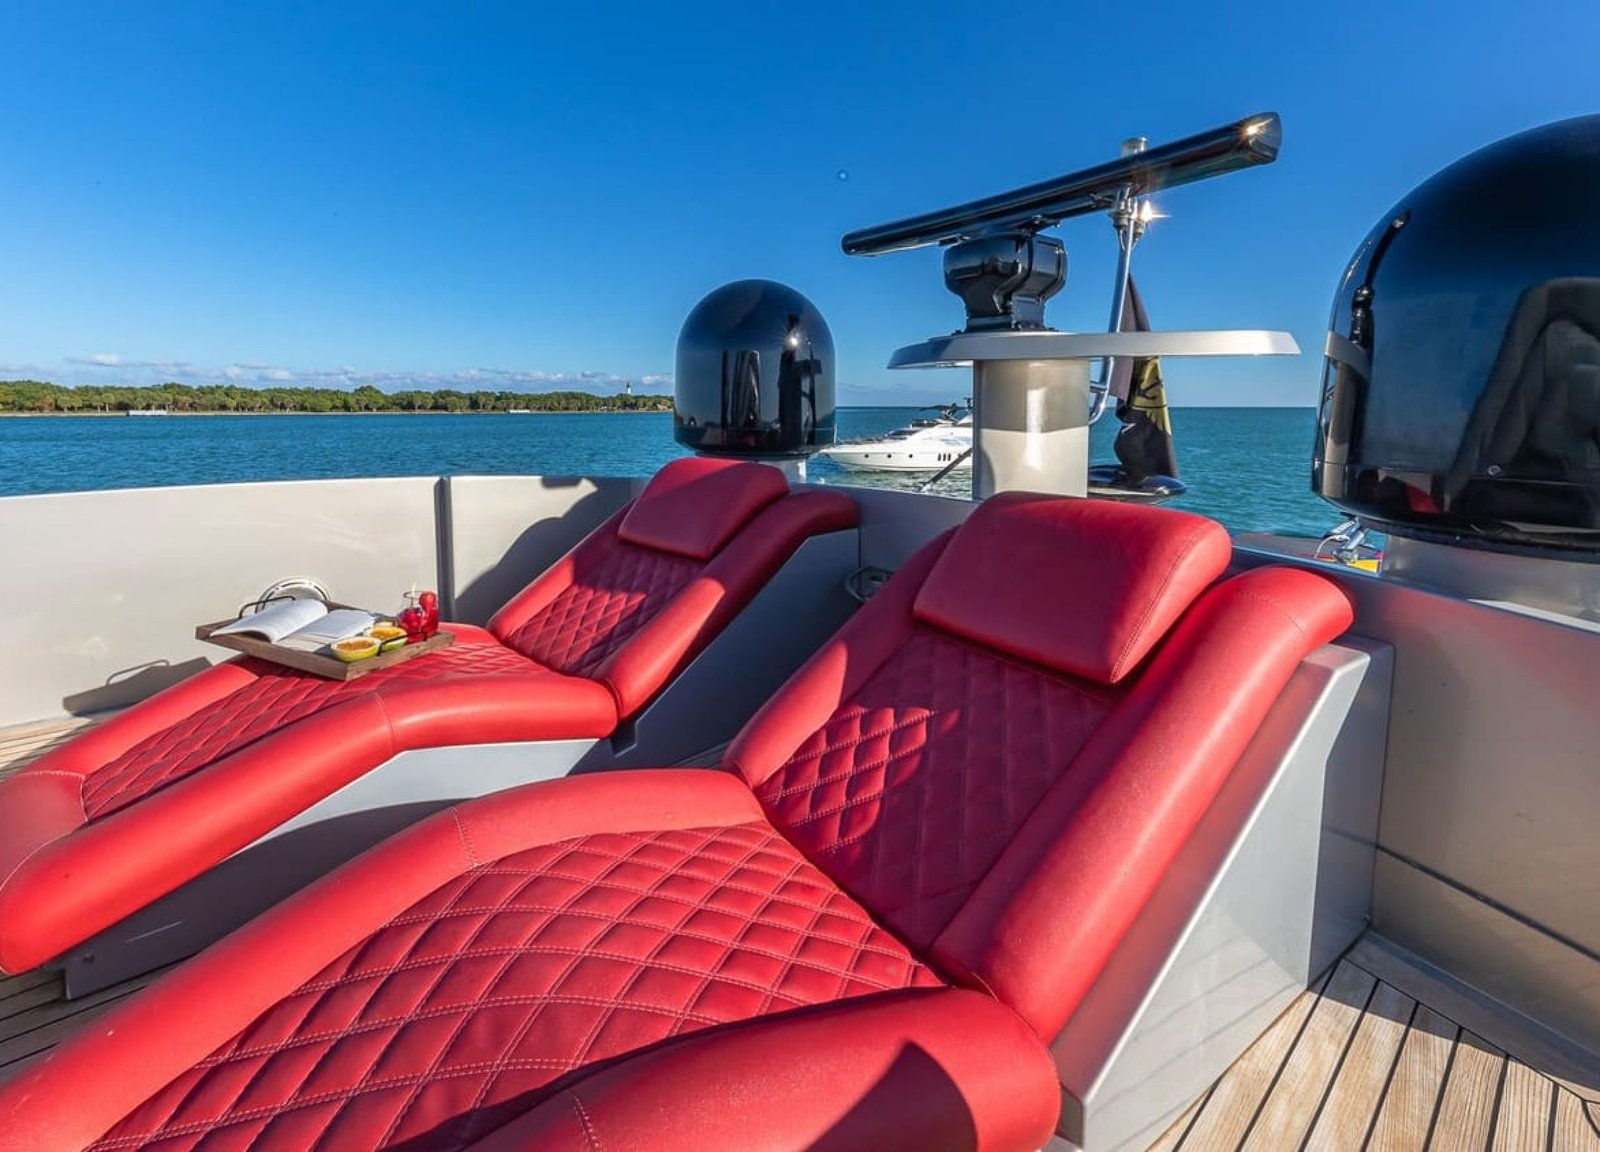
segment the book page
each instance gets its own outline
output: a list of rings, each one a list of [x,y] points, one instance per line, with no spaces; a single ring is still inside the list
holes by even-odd
[[[373,613],[357,609],[339,609],[327,613],[314,621],[275,642],[280,646],[308,652],[314,652],[338,640],[363,633],[375,623],[378,617]]]
[[[298,599],[273,605],[214,631],[211,635],[254,635],[274,643],[328,615],[327,607],[322,601],[311,599]]]

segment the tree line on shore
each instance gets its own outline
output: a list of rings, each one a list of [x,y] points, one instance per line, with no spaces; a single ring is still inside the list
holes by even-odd
[[[231,385],[204,385],[197,387],[175,383],[147,386],[65,386],[30,380],[0,381],[0,413],[112,413],[140,409],[159,409],[180,413],[496,412],[531,410],[543,412],[670,411],[673,398],[662,395],[600,395],[579,391],[532,393],[507,391],[409,390],[386,393],[368,384],[349,390],[329,388],[260,388]]]

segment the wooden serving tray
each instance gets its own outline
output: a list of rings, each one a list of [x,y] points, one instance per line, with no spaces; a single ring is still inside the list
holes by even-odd
[[[285,648],[256,637],[235,634],[216,636],[211,634],[217,629],[236,622],[236,618],[199,625],[195,630],[196,639],[243,653],[250,656],[333,680],[348,681],[453,645],[455,637],[451,632],[441,630],[428,640],[408,644],[363,660],[346,663],[332,656]],[[329,602],[330,610],[347,607]]]

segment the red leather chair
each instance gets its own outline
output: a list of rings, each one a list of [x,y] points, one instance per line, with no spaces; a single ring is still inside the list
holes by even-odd
[[[1198,516],[1115,504],[1014,494],[997,497],[923,550],[757,714],[729,750],[724,771],[631,771],[571,778],[484,797],[417,825],[264,916],[114,1011],[0,1088],[0,1149],[262,1147],[545,1149],[1039,1148],[1056,1126],[1061,1096],[1047,1044],[1078,1004],[1304,655],[1348,626],[1350,606],[1332,584],[1306,571],[1263,568],[1216,583],[1231,555],[1225,532]]]
[[[810,535],[854,527],[856,507],[840,493],[790,490],[782,473],[768,466],[690,458],[667,464],[640,494],[498,612],[485,629],[454,623],[455,644],[437,653],[350,681],[332,681],[246,658],[224,663],[165,691],[52,752],[0,784],[0,969],[15,973],[45,962],[189,880],[401,751],[451,745],[605,737],[638,712],[735,616]]]

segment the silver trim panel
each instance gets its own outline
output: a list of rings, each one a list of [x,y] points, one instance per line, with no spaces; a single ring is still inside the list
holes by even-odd
[[[1053,1046],[1065,1091],[1061,1134],[1071,1145],[1097,1150],[1144,1148],[1255,1039],[1262,1030],[1363,932],[1369,913],[1393,652],[1384,645],[1348,638],[1314,653],[1303,662],[1225,786],[1095,986]]]

